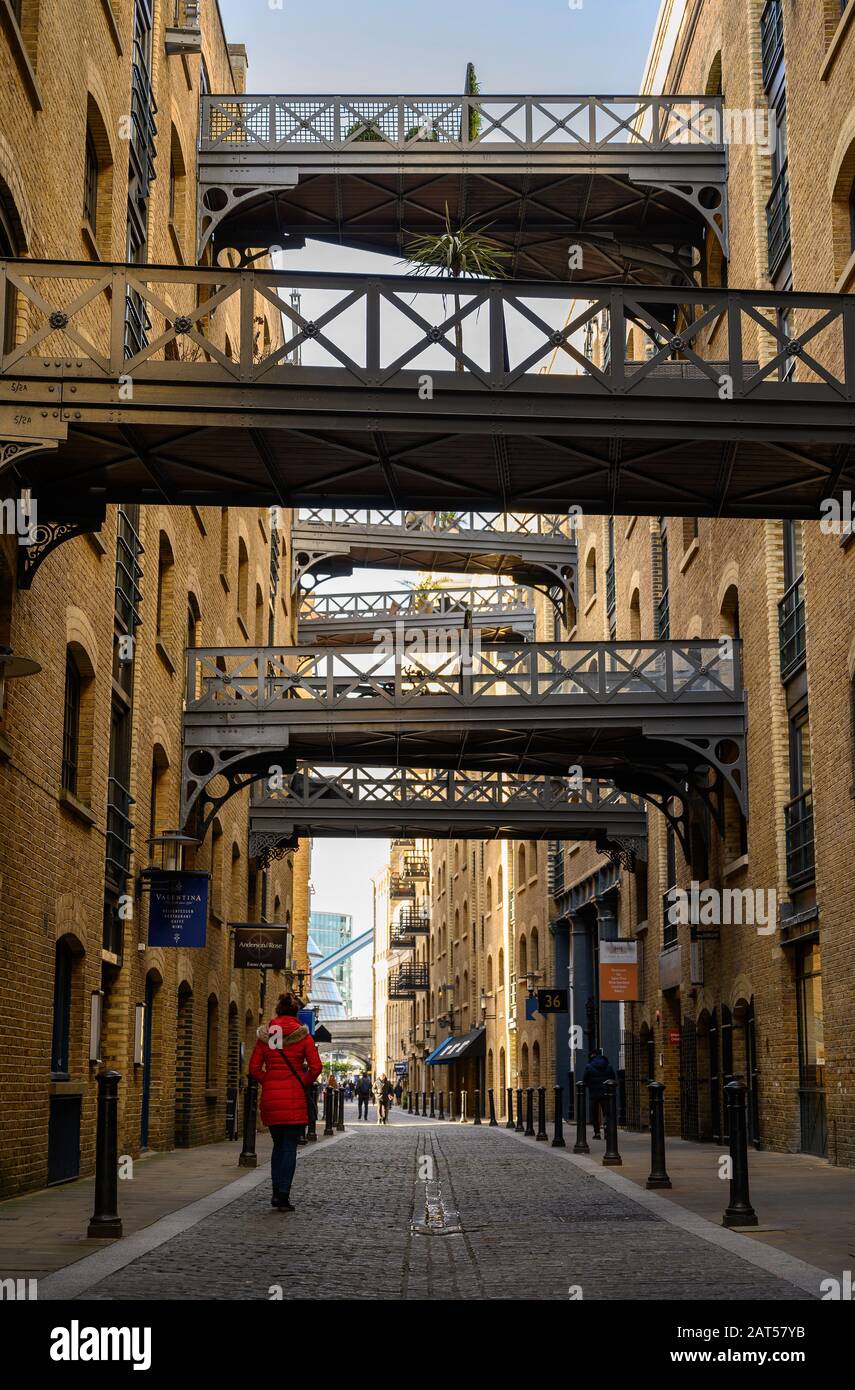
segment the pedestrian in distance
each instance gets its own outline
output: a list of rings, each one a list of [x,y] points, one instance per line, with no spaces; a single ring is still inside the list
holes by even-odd
[[[589,1060],[582,1078],[590,1099],[590,1107],[594,1138],[600,1139],[600,1120],[605,1111],[605,1083],[610,1080],[615,1080],[615,1073],[602,1049],[595,1049],[589,1055]]]
[[[372,1090],[371,1081],[368,1072],[364,1071],[359,1078],[356,1084],[356,1092],[358,1107],[358,1119],[368,1120],[368,1109],[372,1096]]]
[[[375,1088],[375,1097],[378,1110],[378,1124],[387,1124],[390,1098],[394,1090],[384,1072],[378,1079]]]
[[[299,1023],[297,1015],[303,1004],[296,995],[288,991],[279,996],[275,1015],[268,1024],[258,1028],[258,1039],[249,1063],[249,1073],[261,1086],[260,1120],[269,1128],[273,1143],[271,1162],[272,1195],[271,1204],[274,1209],[289,1212],[294,1210],[290,1197],[296,1165],[298,1143],[310,1118],[309,1107],[315,1102],[309,1091],[323,1067],[315,1044],[307,1027]]]
[[[401,1107],[403,1094],[403,1086],[401,1080],[399,1079],[396,1084],[394,1089],[394,1093],[397,1104]]]

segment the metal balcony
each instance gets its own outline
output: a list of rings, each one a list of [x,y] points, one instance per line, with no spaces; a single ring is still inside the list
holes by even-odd
[[[542,777],[508,771],[469,774],[455,770],[420,772],[405,768],[379,770],[356,766],[334,768],[303,765],[282,787],[272,791],[260,780],[253,786],[250,808],[250,856],[255,857],[270,845],[290,847],[295,836],[303,839],[327,837],[385,837],[404,828],[412,828],[414,837],[437,839],[548,839],[559,833],[567,840],[588,840],[641,851],[646,835],[646,810],[642,802],[604,781],[589,779],[579,787],[563,777]],[[404,908],[400,916],[415,930],[428,929],[428,915],[418,908]]]
[[[388,278],[0,260],[0,306],[10,285],[17,292],[19,340],[0,357],[0,437],[33,440],[47,452],[12,455],[14,478],[37,494],[40,519],[49,522],[52,509],[125,501],[183,504],[389,507],[432,512],[439,497],[459,507],[493,508],[504,515],[579,507],[600,514],[660,514],[666,496],[670,515],[817,517],[820,497],[855,490],[855,296],[747,291],[575,287],[574,311],[567,317],[567,284]],[[274,307],[288,340],[259,357],[255,333],[237,331],[231,356],[224,352],[224,312],[248,326],[263,305]],[[126,359],[123,317],[118,310],[130,291],[142,299],[151,325],[146,346]],[[584,326],[597,315],[611,318],[613,347],[607,372],[584,353]],[[621,347],[630,326],[653,346],[651,357],[630,362]],[[731,354],[726,362],[703,356],[712,331]],[[365,315],[364,335],[355,343],[349,311]],[[419,378],[431,374],[435,398],[419,399]],[[302,312],[291,308],[288,296],[295,285],[304,287]],[[462,351],[455,344],[455,325],[468,330]],[[304,346],[301,366],[288,360],[298,342]],[[401,328],[416,340],[401,352]],[[540,371],[553,356],[560,370]]]
[[[391,874],[389,880],[389,898],[393,900],[402,899],[414,901],[416,896],[416,885],[414,880],[403,874]]]
[[[407,854],[404,860],[404,873],[406,877],[418,881],[425,881],[430,879],[430,870],[428,856],[422,855]]]
[[[457,510],[406,511],[386,509],[301,509],[292,526],[293,591],[305,588],[323,578],[349,576],[355,568],[397,569],[427,572],[502,575],[576,603],[577,555],[574,517],[564,515]],[[452,609],[451,591],[441,591],[435,602],[443,611]],[[425,604],[421,594],[413,594],[413,603]]]
[[[727,786],[745,810],[745,712],[738,641],[730,652],[716,638],[707,641],[528,644],[483,647],[470,663],[409,653],[390,656],[354,649],[223,648],[190,650],[184,717],[183,823],[198,803],[205,825],[233,792],[277,766],[294,768],[297,760],[316,765],[508,771],[564,776],[572,763],[664,808],[672,798],[686,798],[688,786],[706,799],[719,825],[723,824],[722,790]]]
[[[190,54],[200,54],[202,50],[202,37],[200,23],[200,0],[174,0],[174,10],[171,23],[167,23],[165,34],[165,47],[167,55]]]
[[[114,881],[122,888],[130,875],[133,852],[132,838],[134,825],[129,812],[135,803],[128,789],[112,775],[108,781],[106,855],[107,869]]]
[[[786,858],[788,883],[795,888],[804,886],[815,879],[815,853],[812,791],[808,790],[785,805]]]
[[[298,618],[298,640],[305,645],[353,644],[362,641],[376,645],[378,629],[397,631],[396,624],[403,624],[403,639],[407,641],[407,633],[430,634],[439,642],[443,633],[458,633],[469,624],[482,641],[530,640],[535,636],[536,616],[530,589],[521,585],[484,582],[477,585],[427,589],[388,590],[354,593],[311,593],[303,595]]]
[[[787,682],[804,667],[806,659],[806,616],[804,582],[804,576],[800,575],[787,591],[778,606],[780,667],[782,681]]]
[[[391,928],[390,939],[391,948],[395,950],[408,950],[415,949],[416,942],[416,938],[414,933],[408,931],[397,923],[393,923]]]
[[[199,164],[198,246],[248,248],[303,244],[306,237],[404,257],[409,235],[435,231],[443,222],[446,205],[453,221],[474,213],[509,250],[508,274],[515,278],[569,280],[568,245],[583,244],[586,272],[595,282],[627,279],[676,284],[691,277],[685,247],[700,247],[708,232],[726,242],[727,200],[722,98],[704,96],[643,96],[251,95],[203,96]]]
[[[416,992],[423,992],[429,990],[429,966],[425,964],[408,963],[391,972],[389,976],[389,998],[404,999],[413,999]]]
[[[405,907],[400,910],[398,916],[398,924],[406,931],[416,936],[425,936],[430,934],[430,919],[429,912],[424,908]]]

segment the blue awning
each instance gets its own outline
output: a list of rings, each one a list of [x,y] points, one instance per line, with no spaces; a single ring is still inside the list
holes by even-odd
[[[466,1057],[485,1055],[485,1026],[481,1025],[463,1035],[449,1037],[439,1044],[425,1060],[425,1065],[449,1065]]]

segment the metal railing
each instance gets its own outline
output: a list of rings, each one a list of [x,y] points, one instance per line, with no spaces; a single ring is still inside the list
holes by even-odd
[[[778,606],[780,667],[781,679],[785,681],[790,679],[804,666],[806,658],[806,617],[804,576],[800,575],[785,593]]]
[[[776,180],[766,207],[768,256],[768,266],[770,275],[774,274],[790,248],[790,210],[788,166],[785,162]]]
[[[511,513],[465,510],[415,511],[351,508],[299,508],[294,519],[294,528],[298,530],[309,527],[327,530],[349,527],[362,531],[379,527],[385,531],[400,531],[410,535],[473,535],[481,539],[494,535],[504,537],[524,537],[575,538],[576,516],[529,512]],[[452,594],[453,590],[437,591]]]
[[[142,567],[139,561],[144,551],[140,539],[124,507],[119,507],[117,515],[117,546],[115,600],[116,616],[119,624],[125,632],[132,635],[140,623],[140,610],[142,595],[139,583],[142,576]]]
[[[408,908],[400,909],[397,921],[402,930],[415,935],[428,935],[430,931],[430,916],[427,910],[420,908]]]
[[[761,56],[763,81],[764,87],[768,90],[772,84],[777,70],[784,55],[784,33],[783,8],[780,0],[767,0],[761,15]]]
[[[114,777],[108,777],[106,856],[107,863],[113,870],[116,881],[121,884],[130,876],[133,852],[132,837],[134,824],[130,817],[130,810],[134,803],[129,791]]]
[[[322,591],[303,595],[298,620],[309,629],[313,623],[334,622],[339,620],[374,622],[399,620],[416,621],[430,617],[445,618],[462,617],[471,612],[475,618],[503,618],[524,615],[532,611],[531,591],[525,585],[486,583],[481,585],[459,586],[445,588],[377,591],[353,593],[327,593]]]
[[[785,824],[787,879],[791,886],[799,886],[812,881],[815,875],[814,819],[811,790],[807,790],[785,806]]]
[[[221,713],[273,711],[282,713],[286,701],[290,718],[297,719],[310,701],[315,708],[334,709],[358,700],[400,707],[422,701],[447,700],[460,707],[495,701],[497,713],[502,702],[519,701],[535,706],[556,702],[677,704],[698,700],[742,703],[741,644],[699,639],[683,641],[485,644],[468,659],[407,651],[386,655],[355,646],[334,648],[196,648],[187,652],[186,713],[211,709]]]
[[[389,895],[390,899],[410,899],[415,900],[416,893],[415,882],[404,875],[396,875],[390,875],[389,884]]]
[[[429,966],[425,964],[418,964],[413,963],[403,965],[390,973],[388,983],[388,998],[412,998],[417,991],[427,991],[429,987]]]
[[[404,873],[407,878],[423,881],[429,879],[429,861],[427,856],[413,855],[405,855],[404,866]]]
[[[21,339],[0,357],[0,377],[54,380],[61,358],[65,382],[76,381],[76,408],[86,408],[88,387],[133,371],[136,389],[154,383],[180,385],[184,411],[196,387],[203,391],[208,415],[234,408],[250,387],[408,389],[427,368],[445,392],[507,393],[541,398],[555,410],[576,411],[576,396],[653,398],[656,418],[678,401],[689,425],[698,400],[719,400],[724,374],[732,400],[762,399],[767,403],[848,403],[855,395],[855,297],[843,295],[574,285],[575,314],[566,318],[567,286],[550,282],[461,281],[286,272],[0,260],[0,304],[9,289],[17,295]],[[250,324],[263,301],[280,310],[285,341],[259,356],[254,332],[238,332],[230,357],[216,337],[220,306],[230,305],[237,322]],[[585,323],[600,313],[611,319],[614,346],[607,370],[587,356],[578,342]],[[135,296],[150,326],[147,341],[127,358],[124,324],[113,311],[114,296]],[[508,316],[523,314],[528,342],[518,362],[506,358]],[[631,328],[657,346],[648,358],[630,361],[622,347]],[[703,356],[713,330],[728,342],[728,360]],[[350,309],[366,311],[363,335],[354,346],[351,322],[343,317]],[[287,358],[297,344],[311,344],[313,360],[296,367]],[[296,284],[305,288],[303,313],[291,309],[287,295]],[[564,371],[538,369],[557,348]],[[181,359],[175,345],[186,337],[199,351]],[[411,345],[402,353],[398,329],[418,330]],[[462,322],[474,329],[460,348],[454,330]],[[797,380],[780,378],[793,357],[798,359]],[[311,289],[322,292],[325,305],[305,306]],[[752,336],[750,357],[742,349],[746,325]],[[519,532],[519,521],[511,515],[506,533]],[[354,524],[366,525],[368,514],[352,513]],[[689,321],[676,332],[670,321],[678,316]],[[463,303],[456,312],[449,303],[458,293]],[[528,534],[542,533],[533,519]],[[200,290],[213,296],[196,302]]]
[[[203,152],[250,150],[264,152],[342,151],[367,142],[379,144],[393,151],[418,150],[426,144],[441,151],[509,146],[520,150],[621,151],[636,155],[688,146],[719,149],[723,98],[715,96],[680,96],[452,95],[353,95],[209,94],[203,97],[200,148]]]

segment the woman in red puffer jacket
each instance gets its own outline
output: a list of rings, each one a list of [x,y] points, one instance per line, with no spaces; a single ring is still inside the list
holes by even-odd
[[[314,1042],[307,1028],[299,1023],[296,1016],[302,1005],[298,997],[289,991],[279,997],[276,1014],[269,1024],[258,1029],[258,1039],[249,1063],[249,1073],[261,1086],[261,1121],[269,1128],[273,1142],[271,1169],[273,1193],[271,1205],[277,1210],[294,1211],[289,1196],[296,1165],[298,1140],[308,1121],[307,1088],[312,1085],[323,1068]]]

